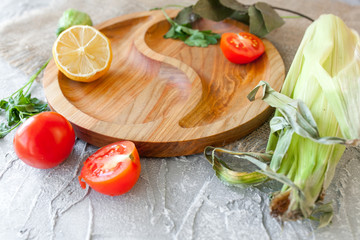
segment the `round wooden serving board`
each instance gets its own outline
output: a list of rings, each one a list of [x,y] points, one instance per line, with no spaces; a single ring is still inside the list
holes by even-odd
[[[224,57],[218,44],[204,48],[187,46],[181,41],[162,38],[170,26],[161,11],[152,11],[132,14],[115,18],[95,26],[110,39],[113,52],[113,59],[110,69],[106,75],[92,83],[83,83],[70,80],[59,71],[53,60],[49,63],[44,75],[43,84],[46,97],[51,108],[65,117],[73,124],[77,136],[83,140],[99,147],[120,140],[131,140],[136,144],[141,156],[164,157],[187,155],[202,152],[206,145],[221,146],[236,140],[256,129],[268,118],[272,111],[268,105],[259,99],[251,103],[246,99],[247,94],[262,80],[268,81],[275,90],[280,90],[285,76],[284,64],[277,50],[267,39],[263,40],[266,47],[266,53],[255,62],[245,65],[237,65],[230,62]],[[228,20],[217,22],[201,20],[193,28],[210,29],[217,33],[247,31],[248,27],[236,21]],[[177,11],[167,11],[170,17],[176,16]]]

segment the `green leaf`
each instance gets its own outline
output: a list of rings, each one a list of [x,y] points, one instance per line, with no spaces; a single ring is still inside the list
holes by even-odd
[[[199,0],[193,7],[193,12],[204,18],[209,19],[215,21],[221,21],[231,16],[234,12],[234,10],[225,6],[221,4],[219,0]]]
[[[266,28],[264,20],[262,15],[260,11],[255,8],[254,6],[250,6],[248,10],[249,17],[250,29],[249,28],[250,33],[254,34],[260,37],[264,37],[268,32]]]
[[[247,12],[247,7],[243,4],[242,4],[235,0],[220,0],[220,4],[221,4],[226,7],[232,9],[236,11],[245,12]]]
[[[246,24],[249,25],[249,16],[248,12],[244,12],[236,11],[229,17],[235,20]]]
[[[255,4],[255,8],[261,12],[263,20],[265,24],[266,29],[268,33],[275,29],[280,27],[285,23],[284,21],[271,6],[266,3],[262,2],[259,2]]]
[[[176,36],[175,27],[172,25],[170,29],[168,31],[164,36],[164,38],[177,38]]]
[[[205,31],[201,31],[196,29],[192,29],[190,24],[179,24],[168,17],[168,16],[165,11],[163,11],[164,15],[171,25],[171,27],[168,32],[164,35],[164,38],[169,38],[178,39],[182,41],[189,46],[206,47],[211,44],[216,44],[218,39],[220,39],[221,36],[209,30]]]
[[[11,128],[4,123],[1,123],[0,126],[0,138],[2,138],[6,136],[9,132],[9,131]]]
[[[262,99],[266,102],[271,106],[276,108],[280,112],[282,116],[277,118],[277,122],[281,118],[282,118],[282,121],[287,122],[282,126],[291,126],[294,132],[303,137],[310,139],[315,142],[329,145],[333,144],[354,145],[359,145],[360,143],[358,139],[351,139],[349,140],[337,137],[321,137],[319,133],[317,125],[314,119],[310,110],[302,100],[296,100],[292,99],[285,95],[278,92],[271,88],[269,84],[263,81],[259,81],[261,82],[249,93],[248,98],[251,102],[255,100],[255,96],[260,87],[263,87],[263,94]],[[278,131],[279,129],[277,126],[276,128]]]
[[[324,204],[317,204],[311,214],[311,218],[312,218],[319,221],[319,225],[318,228],[321,228],[326,226],[329,225],[333,217],[333,208],[331,202]],[[320,215],[320,217],[319,219],[314,216]]]
[[[181,25],[190,24],[194,22],[199,19],[200,19],[200,17],[199,15],[194,13],[193,10],[193,5],[186,7],[181,10],[177,15],[174,20],[177,23]]]
[[[0,108],[5,110],[7,108],[8,104],[9,103],[5,100],[3,98],[0,102]]]
[[[209,46],[208,45],[207,41],[204,36],[201,32],[197,31],[198,32],[193,33],[190,37],[185,40],[184,43],[190,46],[205,47]]]
[[[271,163],[271,168],[275,171],[277,171],[280,167],[282,160],[284,157],[289,148],[294,131],[290,126],[288,126],[278,131],[279,132],[279,136],[278,143],[273,154],[272,160]],[[273,127],[271,124],[269,126]]]
[[[213,167],[218,178],[227,183],[236,186],[244,187],[251,186],[255,186],[260,184],[268,180],[267,176],[261,173],[255,171],[253,172],[242,172],[236,171],[228,166],[225,162],[216,155],[216,152],[225,153],[231,154],[237,156],[241,160],[247,160],[251,159],[260,165],[265,164],[271,159],[271,155],[258,153],[248,153],[236,152],[220,148],[206,147],[204,151],[204,154],[206,158]]]
[[[219,39],[222,37],[218,34],[210,33],[212,34],[204,34],[205,38],[210,46],[210,44],[217,44],[218,39]]]
[[[13,96],[8,99],[8,102],[4,100],[0,101],[1,108],[5,110],[5,115],[8,125],[1,124],[0,129],[0,138],[4,137],[13,129],[28,118],[41,112],[49,110],[47,104],[43,102],[36,98],[31,98],[31,95],[24,96],[23,91],[24,90],[20,90]]]
[[[270,168],[268,164],[272,160],[272,155],[267,153],[243,152],[238,152],[229,150],[222,148],[206,147],[204,153],[205,157],[212,165],[215,171],[217,176],[222,180],[230,184],[239,186],[244,187],[257,185],[262,183],[270,178],[289,186],[290,186],[294,189],[301,199],[305,198],[303,191],[294,183],[288,178],[282,174],[277,173]],[[250,162],[259,168],[260,170],[249,173],[250,172],[242,172],[236,171],[232,169],[222,160],[215,154],[217,152],[229,154],[241,160],[245,160]]]

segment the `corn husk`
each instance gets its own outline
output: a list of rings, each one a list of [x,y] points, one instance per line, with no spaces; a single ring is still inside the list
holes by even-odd
[[[281,190],[274,194],[270,205],[272,214],[284,220],[294,220],[305,217],[314,219],[314,215],[320,215],[320,226],[324,226],[330,222],[332,217],[332,211],[331,204],[323,204],[322,200],[326,189],[330,184],[336,167],[347,145],[359,145],[360,129],[360,109],[357,105],[360,101],[360,54],[359,37],[356,32],[348,28],[340,18],[330,15],[323,15],[308,27],[284,83],[281,93],[277,93],[266,82],[261,82],[247,97],[253,101],[257,92],[262,86],[263,92],[262,99],[277,109],[274,118],[270,121],[271,132],[266,151],[266,162],[261,154],[253,153],[236,153],[217,148],[205,148],[205,155],[212,164],[218,176],[222,176],[222,180],[238,185],[244,185],[241,179],[237,178],[239,172],[227,166],[223,159],[217,156],[217,152],[227,153],[235,156],[240,159],[250,161],[259,168],[256,180],[251,178],[252,173],[241,172],[242,176],[248,176],[247,182],[259,184],[270,179],[275,179],[284,184]]]

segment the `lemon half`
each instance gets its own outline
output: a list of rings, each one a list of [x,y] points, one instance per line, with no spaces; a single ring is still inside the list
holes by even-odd
[[[112,53],[110,41],[106,36],[96,29],[94,27],[82,25],[78,25],[69,28],[61,33],[58,37],[53,46],[53,58],[59,70],[70,79],[82,82],[90,82],[96,80],[105,74],[110,67],[112,59]]]

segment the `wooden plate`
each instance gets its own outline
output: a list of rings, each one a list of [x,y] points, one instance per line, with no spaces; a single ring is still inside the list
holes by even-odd
[[[81,83],[70,80],[59,71],[53,61],[49,63],[44,75],[43,84],[47,100],[52,109],[66,117],[73,125],[77,136],[83,140],[99,147],[120,140],[135,141],[141,156],[167,157],[192,154],[202,152],[206,145],[220,146],[234,141],[256,129],[270,116],[271,110],[267,104],[260,100],[250,103],[245,96],[262,80],[268,81],[275,90],[280,90],[285,76],[284,65],[279,53],[271,43],[265,39],[266,53],[253,63],[245,65],[232,64],[223,56],[219,45],[212,45],[207,48],[190,47],[177,40],[162,38],[170,26],[161,11],[151,11],[132,14],[115,18],[96,26],[110,39],[113,51],[113,62],[107,74],[101,78],[91,83]],[[201,29],[210,29],[217,33],[246,31],[249,27],[235,21],[227,20],[218,23],[202,19],[195,27]],[[172,18],[176,15],[177,11],[167,11]]]

